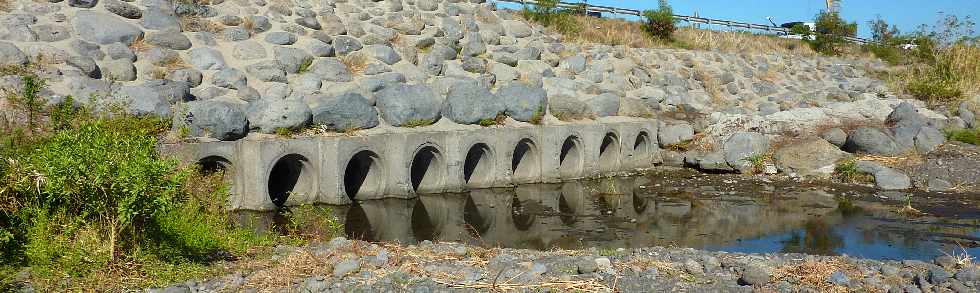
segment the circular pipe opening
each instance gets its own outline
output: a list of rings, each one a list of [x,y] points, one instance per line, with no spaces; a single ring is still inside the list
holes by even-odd
[[[464,181],[468,184],[487,184],[492,179],[491,175],[493,170],[492,165],[492,155],[489,146],[483,143],[476,143],[468,151],[465,158],[463,171]]]
[[[366,150],[362,150],[354,155],[347,163],[344,173],[344,189],[348,197],[352,200],[359,194],[380,194],[384,187],[383,168],[379,157],[376,153]]]
[[[600,171],[605,172],[616,171],[619,165],[620,149],[619,140],[615,133],[610,132],[605,135],[600,146],[599,153],[599,167]]]
[[[268,183],[268,194],[270,199],[276,206],[280,207],[284,206],[288,198],[293,194],[309,194],[313,189],[313,175],[310,171],[309,160],[304,156],[297,154],[289,154],[279,159],[273,166],[269,174]]]
[[[635,162],[637,162],[639,167],[644,167],[652,161],[652,152],[649,134],[645,131],[641,131],[637,136],[634,142],[633,149],[633,158]]]
[[[442,186],[442,182],[446,176],[446,170],[443,162],[441,153],[434,146],[425,146],[416,152],[411,163],[410,174],[413,190],[417,192],[421,192],[438,191]]]
[[[528,138],[524,138],[518,142],[514,150],[512,161],[512,170],[514,179],[524,179],[533,178],[540,175],[540,168],[537,148],[534,142]]]
[[[569,136],[564,141],[561,148],[559,158],[559,174],[563,177],[573,177],[581,174],[583,166],[583,159],[581,153],[581,144],[580,139],[576,136]]]
[[[214,155],[216,156],[210,156],[200,159],[197,164],[198,166],[198,172],[202,175],[211,175],[219,172],[226,173],[231,169],[232,163],[227,159],[223,157]]]

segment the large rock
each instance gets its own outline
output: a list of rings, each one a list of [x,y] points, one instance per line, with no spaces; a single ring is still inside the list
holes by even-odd
[[[531,27],[527,24],[521,21],[515,20],[511,20],[507,21],[503,21],[503,25],[509,35],[518,38],[523,38],[531,36],[532,32]]]
[[[498,113],[504,112],[504,106],[496,96],[487,89],[474,81],[461,81],[451,86],[447,95],[442,111],[442,115],[457,123],[464,124],[474,124],[484,119],[494,119]]]
[[[536,118],[540,119],[544,115],[547,105],[547,94],[544,89],[537,87],[531,87],[521,83],[512,83],[499,89],[496,94],[499,99],[503,102],[506,114],[516,120],[527,122]]]
[[[372,57],[391,66],[401,60],[401,56],[392,48],[386,45],[370,45],[363,48],[364,52],[365,52]]]
[[[180,32],[170,31],[164,31],[162,32],[156,32],[148,33],[145,39],[146,43],[157,46],[174,50],[188,50],[192,45],[189,39]]]
[[[312,66],[313,56],[302,49],[291,47],[274,47],[273,50],[275,59],[282,67],[285,72],[292,74],[298,73],[304,64]],[[305,69],[309,71],[309,68]]]
[[[903,190],[911,188],[911,178],[903,172],[880,164],[876,162],[868,161],[858,161],[856,164],[856,169],[860,172],[867,173],[873,175],[877,187],[884,190]]]
[[[15,45],[7,42],[0,42],[0,65],[22,65],[27,64],[29,60],[26,54]]]
[[[76,12],[72,22],[75,33],[84,40],[105,45],[106,44],[121,42],[130,45],[138,39],[142,38],[143,34],[142,30],[118,17],[103,13],[86,10],[81,10]]]
[[[774,159],[779,170],[785,173],[794,173],[800,176],[812,176],[820,178],[828,178],[833,174],[837,162],[847,157],[847,153],[842,151],[824,139],[816,138],[811,138],[793,143],[776,150],[774,154]]]
[[[169,31],[181,31],[180,23],[172,7],[150,6],[144,12],[140,23],[144,28],[152,30]]]
[[[393,86],[387,87],[375,94],[377,106],[382,118],[389,124],[396,126],[400,126],[411,123],[430,122],[434,122],[440,118],[440,110],[443,102],[430,87],[422,84],[413,85],[403,84],[399,84]]]
[[[242,90],[247,87],[247,78],[245,74],[239,70],[231,67],[225,67],[216,73],[213,78],[213,84],[219,87],[231,89]]]
[[[285,83],[287,82],[286,73],[282,65],[278,62],[274,60],[265,60],[245,66],[245,70],[248,74],[257,78],[262,81],[271,82],[278,82]]]
[[[133,81],[137,79],[136,69],[132,61],[125,59],[118,59],[104,62],[101,68],[103,75],[115,81]]]
[[[333,130],[343,130],[366,129],[375,127],[379,124],[377,110],[362,95],[355,93],[347,93],[337,96],[321,96],[313,102],[311,110],[313,117],[313,124],[323,126]]]
[[[352,52],[357,51],[363,48],[362,44],[355,38],[346,35],[342,35],[334,38],[333,42],[333,46],[337,55],[340,56],[346,55]]]
[[[139,85],[124,85],[114,92],[111,99],[107,99],[106,101],[110,107],[121,106],[130,114],[140,116],[147,116],[170,117],[172,114],[172,105],[178,101],[184,101],[190,98],[190,88],[186,83],[163,80],[151,80]]]
[[[124,2],[120,0],[103,0],[103,5],[105,9],[117,15],[130,19],[138,19],[142,17],[142,11],[137,7],[131,4]]]
[[[250,103],[247,112],[247,116],[251,129],[264,133],[274,133],[278,130],[282,129],[295,130],[300,129],[308,125],[313,117],[310,109],[307,104],[298,99],[287,99],[283,100],[267,99],[261,99],[255,102]]]
[[[666,147],[686,141],[692,140],[694,136],[694,129],[689,123],[681,121],[679,122],[667,123],[663,122],[659,125],[658,138],[661,147]]]
[[[739,132],[734,134],[726,140],[723,146],[723,151],[725,159],[731,166],[743,173],[749,171],[754,167],[751,158],[765,154],[769,148],[769,144],[768,140],[763,134],[754,132]]]
[[[186,112],[183,113],[184,123],[188,129],[190,135],[197,137],[207,136],[226,141],[239,139],[245,136],[248,130],[248,122],[244,108],[244,104],[237,103],[224,99],[220,98],[202,101],[192,101],[185,104]]]
[[[843,147],[844,150],[853,153],[862,153],[882,155],[898,155],[902,153],[902,149],[895,141],[892,137],[879,129],[870,127],[862,127],[853,131],[848,137]]]
[[[620,99],[617,95],[610,93],[604,93],[591,98],[586,102],[589,104],[591,111],[595,114],[600,117],[614,116],[618,114],[620,107]]]
[[[188,54],[190,60],[189,63],[198,70],[220,70],[224,68],[226,64],[221,52],[212,48],[203,47],[199,48],[195,48],[189,51]]]
[[[337,58],[318,58],[310,67],[310,72],[320,77],[325,81],[342,82],[348,82],[353,79],[352,74],[347,66]]]

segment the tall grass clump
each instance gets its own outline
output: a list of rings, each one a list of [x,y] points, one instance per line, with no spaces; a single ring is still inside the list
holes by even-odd
[[[815,36],[811,43],[815,50],[821,53],[829,55],[841,55],[844,51],[847,45],[846,37],[852,37],[856,35],[857,27],[857,23],[848,23],[840,17],[840,15],[836,12],[821,11],[816,17],[815,22]]]
[[[654,10],[647,10],[642,13],[645,19],[644,25],[644,29],[650,36],[662,41],[670,41],[676,29],[676,24],[677,20],[673,18],[673,12],[671,7],[666,0],[660,0],[658,9]]]
[[[573,35],[579,33],[582,29],[580,23],[576,20],[575,16],[584,13],[584,9],[580,8],[572,9],[562,9],[558,8],[559,0],[539,0],[533,7],[523,6],[521,13],[524,19],[538,23],[546,27],[551,28],[560,33],[566,35]]]

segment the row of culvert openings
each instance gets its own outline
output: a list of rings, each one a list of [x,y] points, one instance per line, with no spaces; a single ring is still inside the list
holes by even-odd
[[[290,194],[304,192],[312,192],[314,179],[306,177],[315,176],[308,170],[310,167],[308,158],[298,154],[290,154],[279,159],[270,171],[268,185],[270,200],[278,206],[284,205]],[[346,194],[352,199],[359,193],[378,193],[383,190],[384,176],[379,156],[373,152],[364,150],[355,154],[347,164],[344,174],[344,186]],[[432,146],[425,146],[416,152],[411,163],[411,182],[414,191],[428,191],[427,187],[438,187],[447,175],[443,157],[440,151]],[[470,184],[484,184],[490,182],[493,161],[491,148],[483,143],[477,143],[468,150],[464,164],[464,181]],[[515,178],[530,178],[540,175],[539,155],[536,144],[529,137],[519,141],[514,150],[511,165]],[[559,173],[564,176],[579,174],[584,164],[581,152],[582,146],[581,139],[576,136],[570,136],[563,141],[559,157]],[[606,133],[600,146],[599,167],[603,171],[615,169],[618,164],[620,149],[619,138],[613,133]],[[199,161],[201,172],[208,173],[227,169],[232,164],[228,160],[218,156],[210,156]],[[646,132],[640,132],[634,143],[634,153],[639,155],[639,159],[645,159],[651,154],[649,136]]]

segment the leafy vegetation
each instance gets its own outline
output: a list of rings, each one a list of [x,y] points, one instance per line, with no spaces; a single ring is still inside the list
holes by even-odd
[[[857,27],[856,23],[848,23],[839,16],[838,12],[831,12],[823,11],[817,15],[815,23],[815,38],[810,43],[817,52],[829,55],[841,55],[844,51],[844,49],[847,44],[845,37],[852,37],[856,35]]]
[[[835,177],[839,179],[844,182],[857,182],[862,183],[873,182],[873,178],[871,175],[861,172],[857,168],[857,158],[848,158],[843,161],[839,162],[835,167],[834,173]]]
[[[429,119],[414,119],[406,122],[405,124],[401,125],[401,127],[405,127],[412,128],[426,126],[433,124],[436,121]]]
[[[540,0],[532,7],[524,6],[521,12],[524,19],[536,22],[553,29],[563,34],[573,34],[582,30],[581,25],[575,20],[574,16],[582,14],[583,11],[577,11],[577,9],[567,10],[558,8],[559,0]]]
[[[670,41],[676,29],[676,24],[677,20],[674,19],[672,9],[666,0],[659,0],[659,8],[655,10],[647,10],[642,13],[645,19],[644,30],[651,36],[662,41]]]
[[[969,129],[947,130],[946,133],[947,139],[950,140],[962,142],[975,145],[980,145],[980,129],[975,128],[973,129]]]
[[[23,103],[39,100],[36,95],[44,83],[33,76],[24,76],[25,83],[31,83],[15,98],[9,100],[17,106],[3,110],[5,115],[26,116],[29,108],[36,112],[27,119],[0,124],[0,211],[0,291],[10,290],[17,272],[28,272],[33,287],[40,291],[72,291],[119,290],[147,286],[161,286],[211,273],[222,268],[211,266],[216,261],[248,255],[256,250],[296,238],[292,236],[258,235],[251,230],[235,227],[223,205],[229,191],[222,178],[223,172],[203,174],[194,166],[182,166],[177,161],[158,156],[155,148],[159,137],[170,128],[168,121],[117,114],[96,117],[88,108],[75,108],[70,98],[57,107],[25,107]],[[315,211],[317,216],[299,215],[333,222],[323,226],[336,227],[336,221],[323,216],[323,211]],[[28,126],[42,130],[28,135]],[[335,234],[337,229],[331,228],[324,230]]]

